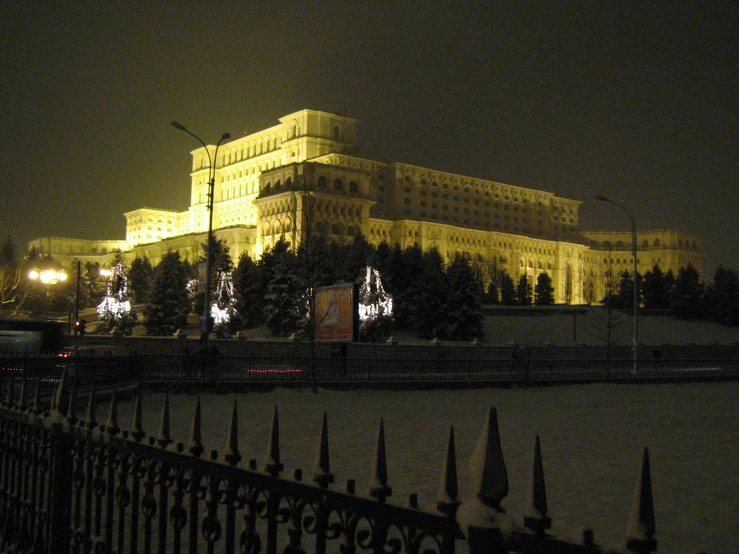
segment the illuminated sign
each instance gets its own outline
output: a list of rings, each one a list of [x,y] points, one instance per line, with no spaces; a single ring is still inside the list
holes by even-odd
[[[352,284],[330,286],[316,289],[314,301],[315,327],[315,339],[321,341],[353,341],[354,305],[354,293]]]

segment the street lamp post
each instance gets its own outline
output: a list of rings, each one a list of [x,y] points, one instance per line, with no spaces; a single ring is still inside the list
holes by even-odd
[[[33,269],[28,272],[28,277],[33,280],[37,280],[44,284],[46,296],[45,300],[44,315],[48,315],[48,311],[50,300],[50,286],[57,284],[57,283],[66,281],[67,277],[67,273],[62,269],[58,270],[50,269],[45,269],[41,270],[37,269]]]
[[[208,231],[206,249],[206,265],[205,288],[203,314],[201,320],[201,337],[204,350],[208,352],[208,346],[210,327],[210,300],[211,278],[211,265],[213,234],[213,217],[214,191],[217,157],[218,150],[223,141],[229,139],[231,134],[224,132],[216,145],[215,151],[212,158],[208,148],[201,138],[190,131],[183,125],[175,121],[170,124],[175,128],[185,132],[193,137],[203,146],[209,159],[208,180],[207,208],[209,212]]]
[[[602,195],[597,195],[596,198],[601,201],[607,202],[621,209],[628,215],[631,224],[633,267],[633,281],[632,285],[633,293],[633,333],[632,342],[633,364],[633,371],[635,374],[637,370],[638,352],[638,295],[637,272],[637,242],[635,218],[625,206],[626,202],[622,200],[618,202],[612,200]]]

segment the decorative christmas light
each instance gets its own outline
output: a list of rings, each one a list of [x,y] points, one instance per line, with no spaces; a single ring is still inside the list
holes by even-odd
[[[380,274],[377,270],[367,265],[364,281],[359,290],[359,300],[358,307],[359,317],[362,322],[374,319],[379,317],[392,315],[392,297],[386,293],[382,285]]]
[[[107,277],[107,292],[101,303],[97,307],[97,311],[100,317],[104,320],[114,319],[119,320],[131,312],[131,305],[128,299],[127,286],[127,268],[121,263],[116,263],[110,270],[106,269],[101,269],[99,273],[102,277]]]
[[[222,324],[227,324],[235,313],[233,302],[234,295],[232,273],[231,271],[227,272],[218,271],[218,281],[216,289],[216,296],[215,300],[211,306],[211,314],[215,325]]]

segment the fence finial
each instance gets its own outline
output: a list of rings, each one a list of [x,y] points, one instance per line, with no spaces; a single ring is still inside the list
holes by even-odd
[[[443,464],[439,490],[437,496],[437,509],[451,517],[454,517],[460,503],[458,499],[458,480],[456,464],[456,453],[454,437],[454,428],[452,424],[450,430],[446,452]]]
[[[195,457],[200,457],[204,451],[204,448],[202,444],[201,417],[201,400],[198,394],[196,402],[192,425],[190,441],[188,446],[188,450],[191,455]]]
[[[500,509],[500,502],[508,495],[508,480],[507,471],[501,447],[496,408],[491,408],[485,425],[472,457],[471,464],[473,472],[473,489],[482,501],[489,506]]]
[[[473,534],[472,528],[496,530],[497,541],[510,536],[516,526],[515,522],[500,505],[501,500],[508,495],[508,481],[507,472],[500,442],[497,417],[497,410],[493,407],[490,411],[470,462],[470,468],[472,475],[472,495],[460,505],[457,520],[470,541]]]
[[[265,471],[276,477],[284,469],[280,459],[279,434],[278,409],[276,405],[275,407],[267,450],[266,457]]]
[[[41,386],[40,379],[36,379],[36,384],[33,403],[28,412],[29,414],[33,414],[37,416],[42,413],[40,394],[40,390]]]
[[[53,398],[54,402],[51,412],[51,423],[63,423],[66,421],[67,413],[69,406],[68,373],[66,368],[63,373],[59,384]]]
[[[118,411],[117,388],[114,388],[112,395],[109,416],[105,429],[106,433],[111,435],[115,435],[119,433],[120,429],[118,425]]]
[[[530,490],[526,512],[524,515],[524,525],[535,532],[539,535],[543,536],[546,529],[551,528],[551,519],[547,515],[548,509],[539,435],[536,435],[535,449],[531,472]]]
[[[140,442],[145,436],[145,431],[143,430],[142,417],[141,394],[140,390],[137,394],[135,404],[132,427],[130,434],[136,442]]]
[[[13,386],[14,382],[13,379],[8,379],[6,387],[6,394],[5,399],[3,403],[5,406],[9,408],[13,406],[13,396],[12,392],[14,387]]]
[[[313,481],[317,483],[323,488],[325,488],[334,481],[334,476],[330,471],[329,450],[327,420],[327,414],[324,410],[319,439],[319,444],[313,471]]]
[[[24,411],[25,407],[27,393],[28,379],[24,376],[22,380],[20,395],[20,397],[17,403],[18,410],[22,412]]]
[[[85,426],[88,431],[92,431],[97,425],[96,419],[96,415],[95,396],[96,392],[94,386],[90,393],[88,403]]]
[[[645,553],[655,552],[657,548],[655,518],[654,513],[648,448],[645,446],[641,470],[634,493],[632,508],[626,534],[626,547],[630,552]]]
[[[384,426],[384,421],[381,417],[379,432],[373,459],[369,485],[369,495],[376,498],[381,502],[384,502],[386,498],[392,494],[392,489],[388,484],[388,480],[386,456]]]
[[[225,450],[224,461],[233,467],[238,464],[242,457],[239,451],[238,442],[238,422],[237,401],[235,398],[234,400],[230,425],[228,443]]]
[[[74,426],[78,422],[77,411],[77,406],[76,406],[78,390],[78,380],[74,379],[72,383],[70,395],[69,408],[67,414],[67,420],[70,426]]]
[[[170,425],[169,402],[169,394],[166,393],[162,412],[160,430],[157,439],[157,443],[161,448],[165,448],[173,442],[170,435]]]

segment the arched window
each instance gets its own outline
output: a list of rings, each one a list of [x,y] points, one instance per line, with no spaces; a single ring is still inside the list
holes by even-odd
[[[334,182],[334,189],[337,191],[343,191],[343,181],[340,179],[336,179]]]
[[[285,183],[285,188],[289,188],[291,185],[292,184],[291,177],[287,177]]]
[[[647,241],[646,239],[642,241],[642,247],[646,247],[645,248],[649,246],[648,239]]]
[[[281,187],[281,182],[279,179],[275,182],[274,189],[275,191],[279,191]]]
[[[322,234],[325,232],[325,226],[323,222],[317,222],[315,225],[315,229],[317,233]]]
[[[331,233],[336,235],[340,234],[340,229],[338,224],[334,223],[331,227]]]
[[[271,191],[271,183],[268,182],[265,186],[263,190],[263,191],[265,194],[269,194]]]
[[[616,242],[616,246],[619,247],[623,247],[624,245],[623,241],[620,240]]]
[[[320,176],[318,179],[318,186],[322,188],[326,188],[327,186],[327,180],[325,176]]]
[[[351,181],[349,184],[349,192],[353,194],[359,193],[358,192],[358,183],[355,181]]]
[[[341,130],[340,126],[337,125],[333,127],[333,140],[336,141],[341,141]]]
[[[352,238],[355,234],[355,231],[353,226],[348,226],[346,230],[346,235],[348,236],[352,236]]]
[[[657,247],[661,245],[661,243],[659,239],[655,239],[653,243],[654,246]]]

